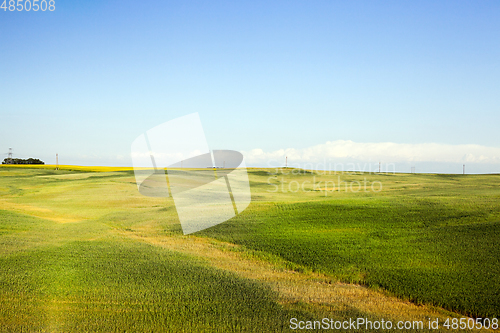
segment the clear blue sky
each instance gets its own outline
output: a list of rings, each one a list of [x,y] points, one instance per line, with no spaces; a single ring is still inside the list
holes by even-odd
[[[402,144],[438,143],[448,145],[474,144],[500,148],[500,1],[386,1],[190,1],[57,1],[55,12],[13,12],[0,10],[0,153],[5,154],[10,146],[21,157],[39,157],[52,164],[56,151],[64,164],[130,165],[130,144],[137,136],[153,126],[192,112],[199,112],[211,148],[247,151],[257,148],[267,151],[290,148],[302,149],[330,141],[349,140],[356,142],[390,142]]]

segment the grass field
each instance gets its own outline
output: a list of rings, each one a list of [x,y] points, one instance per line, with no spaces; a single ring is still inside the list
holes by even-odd
[[[171,198],[150,198],[139,195],[132,170],[62,166],[57,172],[50,166],[35,168],[1,166],[0,175],[0,332],[43,331],[49,332],[116,331],[186,331],[248,332],[287,331],[292,317],[310,320],[326,317],[336,319],[363,317],[372,319],[421,320],[461,316],[500,317],[500,175],[347,174],[323,175],[289,170],[249,169],[253,202],[242,214],[226,222],[193,235],[183,236]],[[344,190],[353,180],[375,185],[376,190]],[[341,190],[332,191],[331,181],[343,180]]]
[[[403,298],[418,303],[432,304],[469,315],[488,317],[500,315],[500,199],[500,176],[400,175],[371,175],[369,181],[380,180],[386,188],[379,192],[334,192],[322,197],[318,192],[298,192],[280,201],[280,191],[272,199],[255,199],[252,209],[227,223],[205,231],[200,234],[271,253],[310,269],[331,275],[340,280],[384,288]],[[285,183],[311,181],[313,176],[305,174],[285,175],[277,174]],[[260,187],[269,186],[265,181],[269,176],[263,174]],[[349,182],[361,177],[348,175]],[[316,176],[316,181],[321,181],[321,177]]]

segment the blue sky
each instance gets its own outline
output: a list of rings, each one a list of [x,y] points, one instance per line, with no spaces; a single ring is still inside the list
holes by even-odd
[[[199,113],[211,149],[233,149],[250,153],[249,164],[266,165],[266,158],[279,156],[280,151],[305,152],[318,145],[339,148],[325,143],[351,141],[357,144],[358,155],[326,153],[331,158],[346,161],[400,163],[402,171],[419,162],[419,170],[429,172],[460,172],[466,160],[472,172],[499,172],[500,120],[500,3],[496,1],[343,2],[339,1],[200,1],[192,2],[150,1],[59,1],[54,12],[0,12],[0,152],[5,154],[10,146],[19,157],[37,157],[53,164],[56,151],[62,164],[99,165],[130,165],[130,144],[141,133],[163,122],[194,112]],[[362,148],[394,142],[401,150],[437,147],[431,155],[405,160],[381,150],[381,157],[363,154]],[[457,149],[456,158],[435,158],[451,148]],[[314,160],[320,160],[324,151],[320,149]],[[305,155],[295,154],[297,164]]]

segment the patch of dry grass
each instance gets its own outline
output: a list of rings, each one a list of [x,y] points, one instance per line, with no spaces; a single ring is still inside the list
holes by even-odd
[[[68,217],[61,217],[60,214],[56,214],[53,210],[46,208],[40,207],[33,205],[29,205],[17,203],[3,199],[0,199],[0,210],[8,210],[16,212],[25,214],[30,216],[37,217],[61,223],[69,223],[81,221],[81,219],[77,219]]]

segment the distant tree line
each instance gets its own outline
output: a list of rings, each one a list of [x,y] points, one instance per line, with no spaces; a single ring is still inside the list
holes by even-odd
[[[10,158],[5,158],[2,162],[2,164],[45,164],[44,162],[38,159],[31,158],[25,159],[14,158],[8,159]]]

